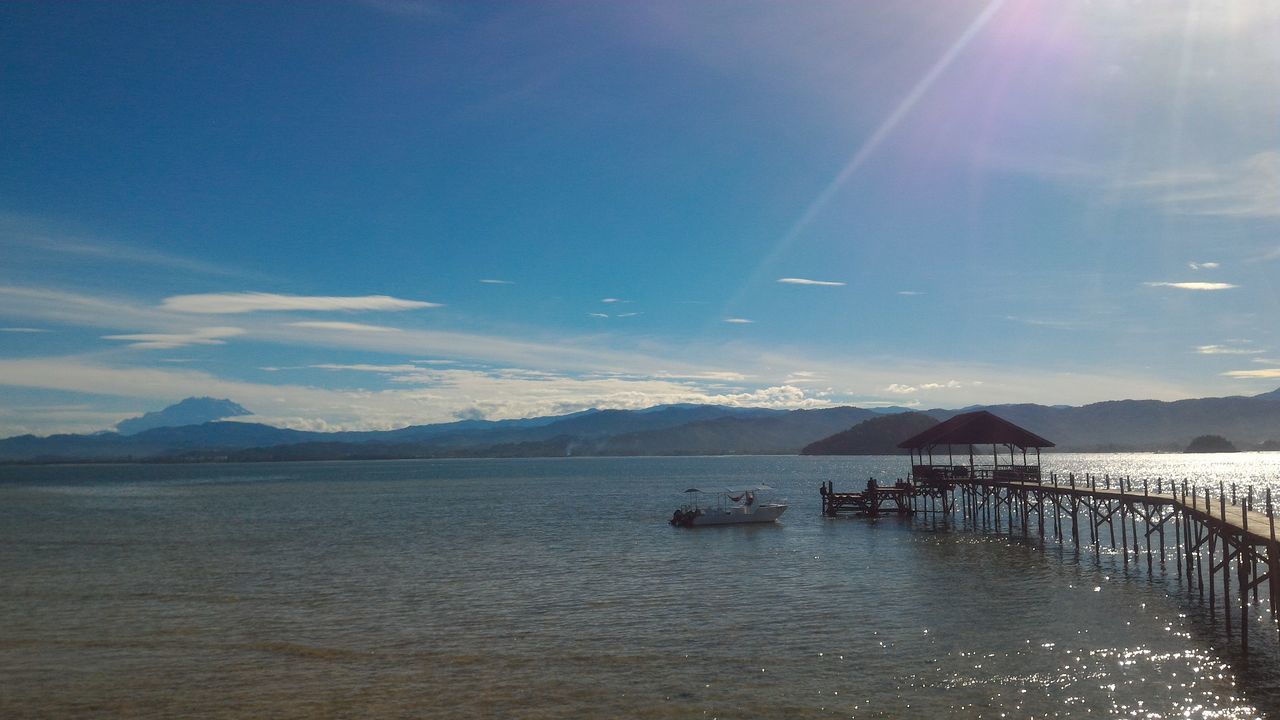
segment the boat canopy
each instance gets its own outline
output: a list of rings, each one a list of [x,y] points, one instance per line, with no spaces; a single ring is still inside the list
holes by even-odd
[[[687,493],[697,493],[712,494],[729,493],[734,494],[746,492],[773,491],[772,487],[760,484],[749,486],[731,487],[708,489],[690,488],[685,491]]]

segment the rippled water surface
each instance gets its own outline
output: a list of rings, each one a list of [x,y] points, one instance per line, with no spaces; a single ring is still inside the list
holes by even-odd
[[[821,517],[818,484],[831,479],[839,489],[903,474],[905,458],[756,457],[437,461],[239,465],[0,468],[0,717],[640,717],[1252,717],[1280,711],[1280,661],[1275,626],[1259,604],[1248,657],[1186,588],[1171,554],[1165,569],[1075,548],[923,516],[873,520]],[[1280,454],[1228,455],[1045,455],[1045,465],[1057,471],[1280,485]],[[768,482],[792,506],[777,526],[677,530],[665,523],[685,487]]]

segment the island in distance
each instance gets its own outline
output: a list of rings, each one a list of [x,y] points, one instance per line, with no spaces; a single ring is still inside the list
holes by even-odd
[[[1250,397],[1238,396],[1174,401],[1134,400],[1108,401],[1078,407],[1025,404],[981,406],[911,412],[904,408],[837,407],[800,410],[693,405],[668,405],[636,410],[587,410],[566,415],[502,420],[464,420],[381,431],[310,432],[253,422],[252,409],[226,399],[194,398],[119,423],[114,431],[44,436],[24,435],[0,440],[0,463],[106,462],[251,462],[258,461],[411,459],[416,458],[799,454],[897,454],[896,442],[965,411],[987,410],[1058,443],[1058,452],[1184,451],[1193,438],[1208,434],[1232,438],[1240,450],[1280,450],[1280,390]]]
[[[1225,438],[1219,435],[1201,435],[1192,440],[1185,450],[1184,453],[1202,453],[1239,452],[1239,449],[1231,442]]]

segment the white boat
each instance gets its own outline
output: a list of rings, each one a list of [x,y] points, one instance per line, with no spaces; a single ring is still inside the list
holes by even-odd
[[[670,520],[673,526],[684,527],[775,522],[785,511],[788,505],[776,503],[761,503],[756,494],[773,491],[771,487],[764,485],[756,485],[747,487],[716,489],[712,490],[693,488],[684,491],[691,499],[674,512]]]

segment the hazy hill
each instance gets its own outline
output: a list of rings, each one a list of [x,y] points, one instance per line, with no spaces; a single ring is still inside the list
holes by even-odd
[[[1254,396],[1255,399],[1259,399],[1280,402],[1280,388]]]
[[[925,413],[910,412],[872,418],[850,428],[805,446],[801,453],[807,455],[874,455],[907,454],[897,447],[898,443],[938,424],[938,420]]]
[[[1260,444],[1268,440],[1280,439],[1280,396],[1277,391],[1259,396],[1191,399],[1172,402],[1145,400],[1108,401],[1077,407],[1052,407],[1030,404],[985,406],[981,407],[1055,442],[1059,451],[1120,450],[1159,450],[1180,451],[1195,437],[1206,434],[1215,434],[1229,437],[1243,446]],[[941,420],[950,418],[961,411],[934,409],[927,412]]]
[[[696,405],[672,405],[640,410],[593,410],[562,416],[497,421],[469,420],[384,431],[326,433],[294,431],[249,422],[213,422],[147,429],[133,434],[101,433],[91,435],[21,436],[0,440],[0,461],[38,461],[145,459],[326,459],[388,457],[498,457],[588,455],[645,455],[793,453],[841,431],[852,432],[828,448],[840,452],[892,452],[899,438],[886,445],[892,423],[912,423],[908,415],[848,407],[793,411]],[[988,410],[1049,439],[1063,451],[1120,450],[1182,450],[1196,436],[1214,434],[1232,438],[1241,448],[1280,447],[1280,394],[1279,390],[1252,397],[1205,398],[1172,402],[1127,400],[1096,403],[1080,407],[1025,404],[970,407]],[[194,403],[210,412],[244,412],[236,403],[203,398]],[[167,412],[185,403],[151,414],[182,423],[193,415]],[[927,414],[943,421],[963,410],[934,409]],[[874,419],[885,422],[853,432],[858,424]],[[891,434],[911,435],[911,426]]]
[[[617,435],[578,450],[575,454],[624,455],[753,454],[794,454],[815,438],[825,436],[835,430],[875,416],[873,411],[851,407],[813,410],[773,411],[764,415],[738,415],[690,423],[661,430]]]
[[[116,429],[121,435],[131,435],[154,428],[196,425],[232,417],[244,416],[252,414],[242,406],[227,399],[217,399],[209,397],[189,397],[159,411],[149,412],[139,417],[127,419],[117,424]]]
[[[259,424],[232,422],[215,422],[196,425],[156,428],[131,435],[104,433],[89,435],[56,435],[45,437],[26,435],[0,440],[0,460],[67,460],[145,458],[171,454],[190,449],[229,449],[303,442],[324,434],[283,429]]]

